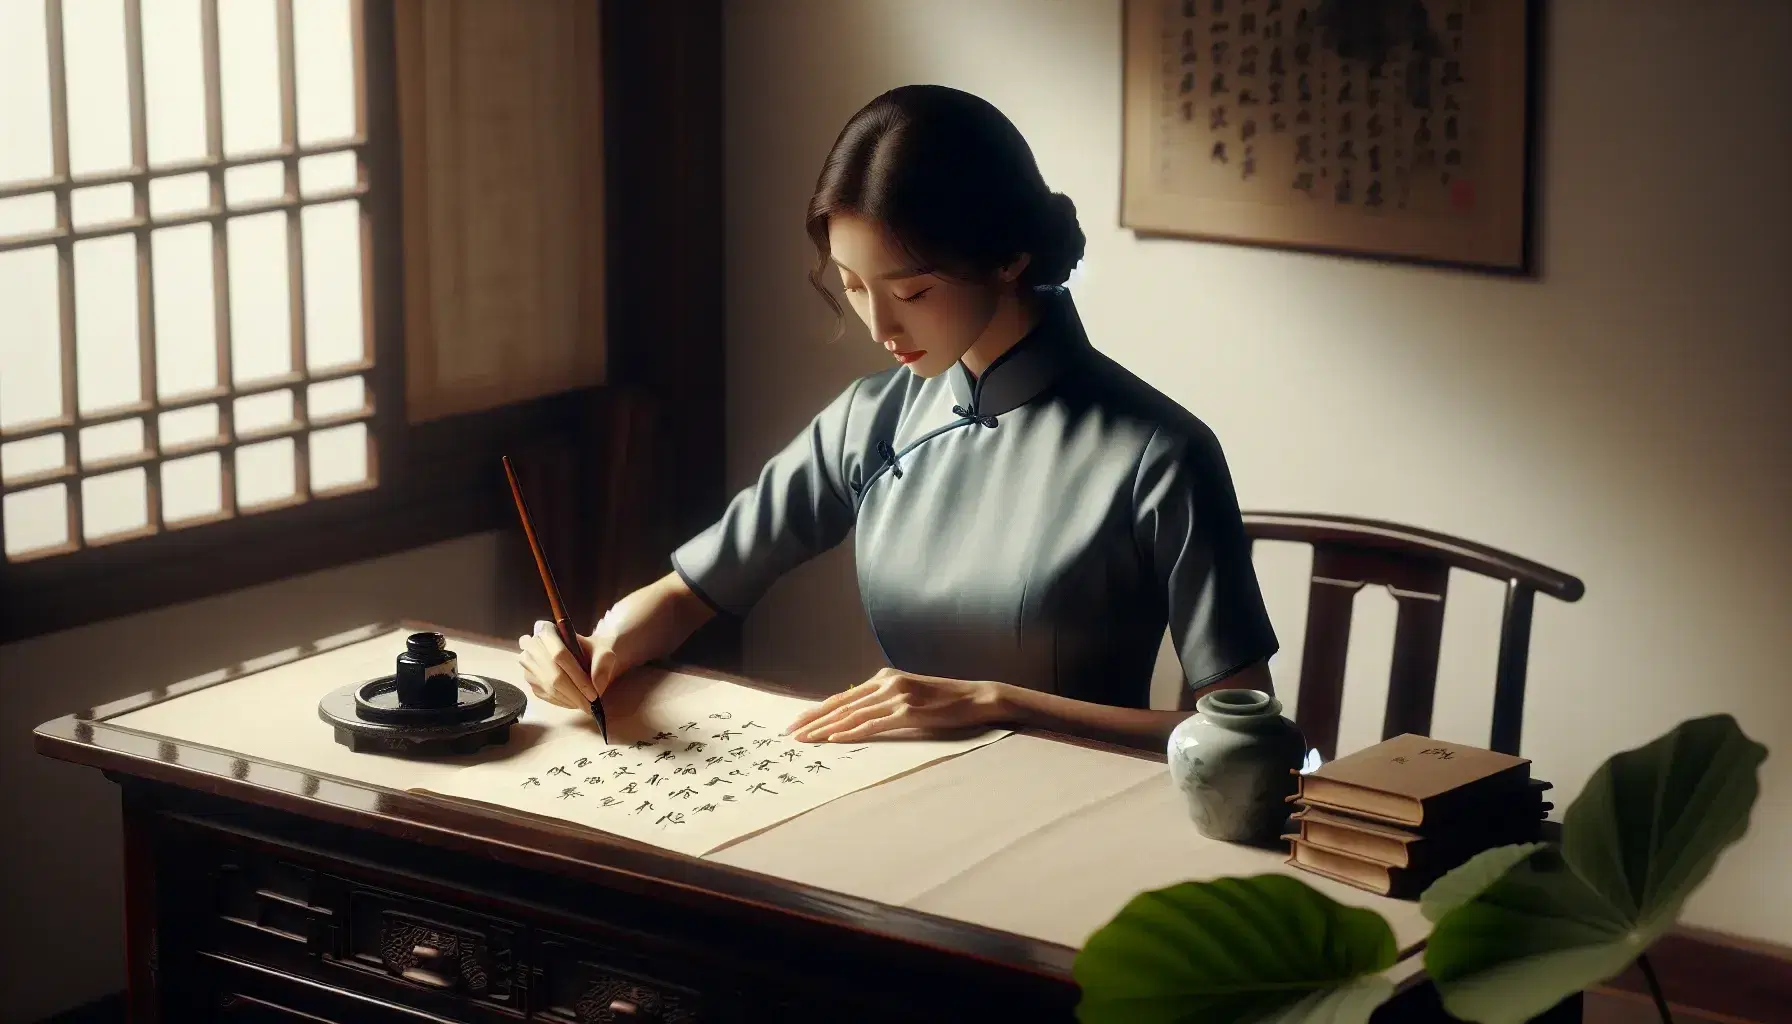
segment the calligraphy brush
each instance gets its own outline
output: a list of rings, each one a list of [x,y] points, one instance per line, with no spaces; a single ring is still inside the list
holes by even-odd
[[[534,557],[542,583],[546,592],[554,624],[563,643],[583,671],[589,676],[590,664],[567,615],[551,570],[539,542],[516,475],[508,456],[503,456],[502,460],[522,527]],[[607,724],[601,698],[590,701],[590,711],[597,723],[603,740],[607,745]]]

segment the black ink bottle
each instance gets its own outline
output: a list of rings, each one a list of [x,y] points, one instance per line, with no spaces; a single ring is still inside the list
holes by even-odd
[[[446,648],[446,636],[436,632],[417,632],[407,638],[405,651],[396,658],[396,681],[399,703],[408,707],[452,707],[458,702],[459,693],[457,656]]]

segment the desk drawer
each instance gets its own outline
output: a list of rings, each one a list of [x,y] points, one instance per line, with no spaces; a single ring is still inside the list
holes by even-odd
[[[533,1013],[536,1019],[568,1024],[603,1024],[638,1020],[664,1024],[709,1024],[722,1018],[705,1010],[703,996],[693,988],[661,982],[643,972],[645,964],[568,936],[539,931],[535,936],[532,960]]]
[[[434,992],[452,995],[493,1008],[520,1011],[525,1010],[525,988],[517,976],[519,942],[526,931],[521,924],[344,880],[347,908],[334,957],[341,964],[386,981],[396,981]]]
[[[439,1016],[286,975],[226,957],[204,956],[199,958],[198,985],[177,1020],[199,1024],[444,1024],[461,1018]]]
[[[187,818],[168,832],[179,848],[163,859],[162,906],[168,951],[185,950],[188,962],[232,963],[425,1014],[411,1019],[464,1021],[476,1024],[539,1020],[562,1024],[607,1024],[611,1021],[652,1021],[658,1024],[727,1024],[744,1020],[739,981],[689,949],[603,921],[548,915],[545,907],[514,903],[486,892],[421,875],[210,826]],[[288,1005],[247,991],[232,1010],[243,1020],[280,1020]]]
[[[285,988],[278,996],[217,983],[211,964],[234,964],[272,986],[274,977],[366,1008],[361,1020],[455,1021],[459,1024],[606,1024],[631,1020],[711,1024],[943,1024],[1001,1019],[1069,1020],[1051,998],[1016,989],[1009,978],[994,986],[950,966],[889,959],[877,948],[793,938],[779,929],[625,890],[613,890],[378,835],[196,798],[178,810],[150,803],[127,818],[131,846],[153,866],[153,890],[133,903],[153,919],[151,982],[163,1024],[222,1019],[210,999],[219,992],[241,996],[228,1010],[244,1020],[281,1019],[281,1013],[308,1013],[324,1021],[339,1019],[299,1004]]]
[[[212,912],[198,922],[197,950],[462,1020],[493,1022],[519,1019],[526,1014],[526,986],[518,982],[518,953],[527,929],[518,922],[387,889],[291,859],[232,846],[208,844],[204,857],[211,865],[205,876],[212,898]]]

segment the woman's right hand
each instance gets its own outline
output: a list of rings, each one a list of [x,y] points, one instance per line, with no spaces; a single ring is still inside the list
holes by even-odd
[[[576,639],[589,658],[590,672],[581,671],[572,652],[566,648],[552,622],[536,621],[533,634],[519,638],[519,660],[532,692],[542,700],[570,709],[585,710],[618,678],[639,665],[670,654],[714,614],[708,605],[693,593],[675,572],[624,596],[602,616],[589,636],[579,635]]]
[[[598,628],[592,636],[575,635],[589,661],[591,672],[582,671],[550,621],[536,621],[533,634],[519,637],[519,662],[523,667],[525,679],[535,696],[552,704],[576,710],[586,710],[607,688],[614,677],[617,660],[609,631]]]

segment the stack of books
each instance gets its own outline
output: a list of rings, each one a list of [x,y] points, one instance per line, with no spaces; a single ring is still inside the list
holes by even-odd
[[[1289,865],[1397,899],[1417,897],[1432,881],[1488,848],[1538,840],[1541,823],[1552,805],[1541,800],[1550,783],[1530,777],[1530,760],[1476,747],[1405,733],[1298,775],[1299,786],[1293,798],[1298,833],[1285,836],[1291,845]]]

